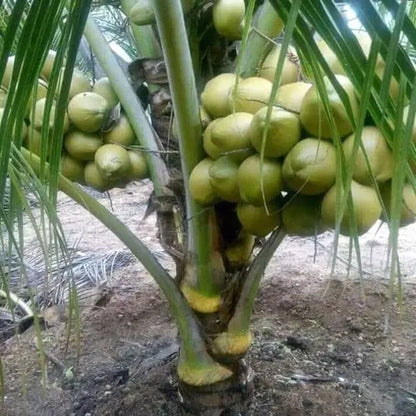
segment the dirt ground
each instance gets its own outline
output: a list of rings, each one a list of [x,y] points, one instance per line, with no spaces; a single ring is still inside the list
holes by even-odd
[[[403,228],[400,243],[404,292],[402,303],[388,301],[389,283],[385,268],[387,229],[376,227],[360,239],[364,274],[360,279],[354,260],[348,271],[348,239],[341,239],[336,267],[330,280],[332,237],[329,232],[315,239],[287,238],[279,249],[267,270],[256,305],[253,323],[254,342],[249,355],[249,362],[255,372],[255,393],[251,407],[246,415],[313,416],[416,416],[416,254],[415,225]],[[178,398],[175,377],[175,360],[177,353],[176,332],[165,301],[147,273],[136,261],[115,271],[107,285],[106,297],[99,293],[82,304],[82,320],[81,339],[66,346],[67,335],[64,312],[56,313],[49,318],[52,326],[42,332],[44,348],[68,368],[73,367],[74,380],[63,377],[61,368],[47,360],[46,384],[42,383],[40,360],[35,347],[35,332],[33,328],[4,342],[0,347],[5,383],[4,416],[163,416],[184,415]],[[167,268],[172,266],[157,242],[153,215],[142,222],[150,187],[147,183],[111,192],[113,211],[144,240]],[[123,245],[85,212],[65,197],[60,197],[59,209],[70,245],[77,242],[81,250],[96,252],[123,249]],[[108,207],[110,201],[101,199]]]

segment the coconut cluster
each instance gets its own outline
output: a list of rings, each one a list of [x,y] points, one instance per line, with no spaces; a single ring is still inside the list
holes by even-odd
[[[131,180],[140,180],[148,176],[148,172],[145,158],[142,153],[134,150],[130,146],[136,144],[136,138],[126,116],[122,112],[116,123],[109,129],[105,129],[110,113],[118,103],[118,98],[107,78],[100,78],[92,87],[89,80],[82,72],[75,70],[71,82],[69,94],[69,102],[65,113],[63,145],[61,163],[61,173],[67,178],[72,181],[89,186],[100,191],[105,191],[117,186],[123,186]],[[28,105],[27,120],[23,129],[23,146],[38,156],[42,153],[42,136],[41,131],[45,128],[43,118],[46,105],[46,95],[49,81],[56,53],[50,50],[41,72],[41,77]],[[10,84],[14,61],[14,57],[10,57],[3,77],[0,98],[0,105],[3,106],[7,97],[7,89]],[[53,129],[55,114],[55,104],[53,104],[50,113],[48,129]]]
[[[207,156],[192,170],[189,180],[190,192],[196,202],[204,206],[217,204],[225,201],[233,205],[243,231],[248,235],[263,237],[282,224],[289,234],[301,236],[314,236],[336,226],[337,205],[346,191],[336,184],[338,154],[333,143],[341,143],[343,156],[354,172],[350,191],[353,208],[341,220],[340,232],[345,235],[360,235],[368,231],[381,216],[382,208],[375,187],[375,181],[380,188],[385,204],[389,204],[389,185],[393,170],[393,159],[392,152],[382,134],[376,127],[369,125],[364,127],[359,138],[355,132],[346,109],[336,89],[328,79],[324,78],[328,101],[332,114],[332,120],[328,119],[323,103],[314,84],[300,81],[301,76],[297,65],[286,58],[273,108],[268,109],[280,48],[276,46],[264,60],[257,77],[242,79],[231,73],[219,75],[207,82],[201,96],[201,104],[212,120],[203,132],[203,146]],[[335,76],[349,101],[351,114],[357,116],[359,103],[353,85],[345,75],[339,74]],[[416,220],[416,194],[406,185],[403,196],[406,208],[403,212],[402,225]],[[361,148],[356,146],[358,139],[361,143]]]

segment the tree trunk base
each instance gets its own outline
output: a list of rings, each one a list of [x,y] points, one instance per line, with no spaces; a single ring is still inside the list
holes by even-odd
[[[191,386],[181,382],[179,384],[179,391],[184,407],[191,415],[200,416],[224,416],[239,415],[246,410],[252,399],[253,393],[253,381],[254,373],[250,366],[243,360],[239,360],[235,365],[233,377],[222,382],[211,385],[199,387]]]

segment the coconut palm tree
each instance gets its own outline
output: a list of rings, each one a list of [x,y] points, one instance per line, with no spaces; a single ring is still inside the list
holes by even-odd
[[[397,245],[400,222],[414,220],[414,176],[415,150],[412,135],[416,107],[412,50],[416,45],[415,2],[390,0],[354,2],[353,9],[367,38],[363,41],[356,37],[346,16],[346,5],[333,0],[207,1],[122,0],[101,3],[116,10],[115,19],[123,19],[125,50],[134,47],[140,59],[129,66],[130,81],[90,13],[92,0],[44,1],[7,0],[1,3],[4,29],[1,36],[0,77],[5,86],[0,135],[0,218],[3,250],[22,257],[23,215],[31,215],[25,194],[35,194],[50,226],[47,230],[34,224],[47,256],[49,238],[66,256],[64,235],[56,213],[57,191],[61,190],[93,214],[123,242],[151,274],[165,296],[179,331],[180,347],[177,369],[180,388],[186,407],[197,414],[220,414],[226,408],[244,409],[252,391],[252,374],[245,360],[251,342],[250,321],[260,280],[269,261],[286,234],[313,235],[328,227],[334,228],[335,243],[340,233],[351,236],[351,248],[360,259],[359,236],[381,215],[390,227],[389,258],[392,285],[400,276]],[[152,208],[156,211],[161,243],[176,265],[176,276],[171,276],[133,232],[80,186],[59,174],[65,118],[72,75],[82,34],[109,79],[144,153],[153,185]],[[23,138],[30,111],[35,105],[39,79],[52,47],[56,50],[48,81],[45,109],[40,130],[42,144],[37,156],[25,148]],[[267,135],[282,114],[299,127],[299,116],[309,139],[295,138],[290,149],[307,146],[306,150],[271,154]],[[252,129],[258,120],[257,142],[242,145],[220,149],[214,169],[213,155],[201,138],[215,133],[210,115],[225,132],[217,127],[217,147],[240,127],[238,116]],[[289,93],[292,104],[278,100],[288,54],[302,69],[302,80],[314,83],[301,93]],[[296,165],[306,163],[304,154],[312,154],[313,164],[318,162],[322,148],[333,158],[324,164],[325,176],[315,183],[311,172],[300,183]],[[365,133],[369,124],[384,147],[382,168],[374,160]],[[224,198],[221,181],[212,186],[217,178],[228,179],[237,172],[238,196]],[[279,44],[270,81],[258,77],[276,40]],[[222,73],[233,73],[227,82],[211,93],[206,82]],[[8,288],[5,261],[0,261],[3,291],[10,303],[15,298]],[[137,87],[150,92],[150,105],[139,100]],[[207,106],[208,116],[201,118],[200,101]],[[15,56],[13,68],[6,63],[12,52]],[[6,184],[10,182],[11,193],[6,200]],[[269,191],[269,181],[278,186]],[[410,190],[410,197],[404,196],[404,189]]]

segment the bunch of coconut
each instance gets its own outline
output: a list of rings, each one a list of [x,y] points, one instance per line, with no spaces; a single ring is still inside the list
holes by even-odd
[[[148,172],[145,157],[141,152],[133,150],[132,145],[137,144],[135,135],[125,114],[121,113],[117,121],[108,129],[103,129],[107,125],[110,112],[118,105],[118,99],[107,77],[101,78],[92,87],[89,80],[82,72],[75,70],[72,77],[69,94],[69,101],[64,121],[64,133],[61,166],[61,173],[70,180],[90,186],[97,190],[102,191],[108,190],[116,186],[121,186],[133,180],[140,180],[148,176]],[[23,145],[36,155],[40,155],[42,151],[42,130],[47,132],[52,129],[55,117],[55,104],[52,104],[49,120],[49,126],[45,129],[43,117],[45,112],[47,88],[56,55],[55,51],[49,51],[41,72],[41,77],[28,105],[27,123],[22,130]],[[0,105],[4,105],[7,95],[7,90],[10,85],[14,62],[14,57],[9,57],[2,81],[2,86],[0,90]]]

